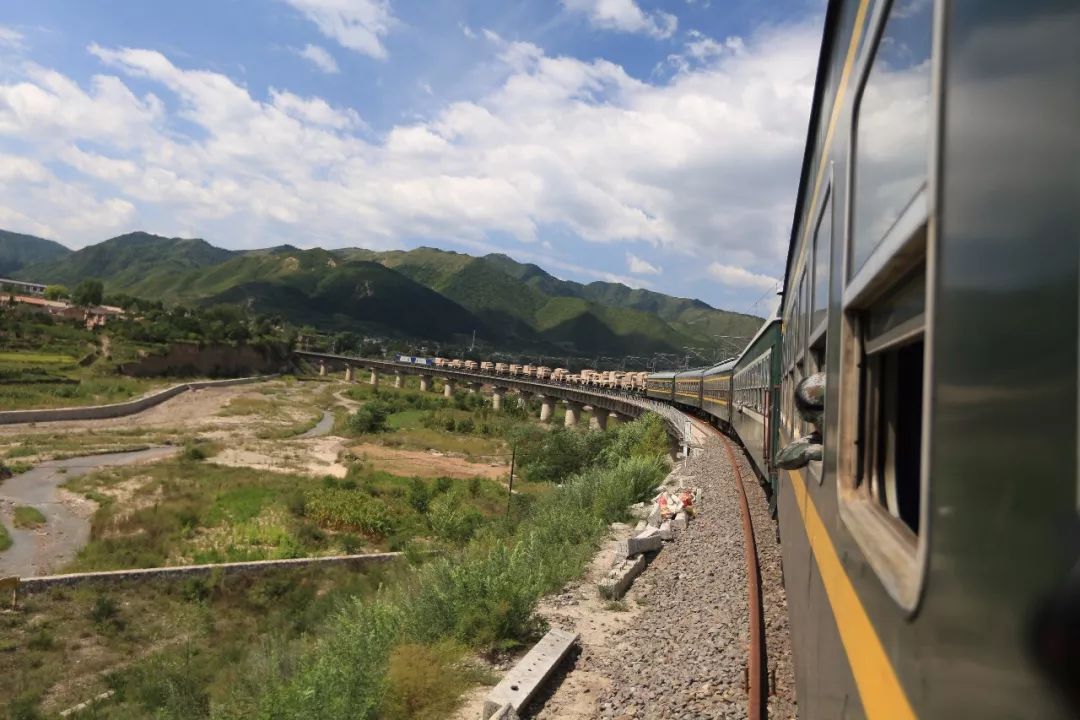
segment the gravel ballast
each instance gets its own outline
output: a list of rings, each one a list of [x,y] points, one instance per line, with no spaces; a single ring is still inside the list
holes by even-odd
[[[719,436],[707,433],[700,450],[684,462],[677,474],[702,491],[697,513],[686,530],[677,532],[636,580],[619,608],[596,600],[596,588],[586,580],[569,587],[544,613],[553,626],[582,631],[581,651],[558,686],[523,716],[549,720],[586,717],[627,719],[678,718],[746,718],[745,670],[748,647],[747,587],[739,499],[732,469]],[[752,512],[762,568],[763,596],[766,618],[769,676],[775,677],[776,694],[769,698],[770,718],[792,718],[796,716],[784,593],[780,578],[780,556],[764,493],[741,453],[737,452]]]

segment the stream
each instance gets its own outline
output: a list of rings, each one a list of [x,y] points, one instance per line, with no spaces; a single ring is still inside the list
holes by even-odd
[[[11,536],[14,545],[0,553],[0,577],[15,575],[22,577],[52,574],[61,570],[90,539],[91,520],[96,504],[59,488],[68,480],[100,469],[162,459],[178,452],[178,447],[167,446],[135,451],[93,455],[44,462],[30,470],[0,483],[0,518]],[[14,506],[33,506],[46,517],[46,524],[36,528],[16,528],[13,523]]]

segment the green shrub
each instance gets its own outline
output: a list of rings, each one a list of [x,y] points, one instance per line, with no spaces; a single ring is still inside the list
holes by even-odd
[[[384,402],[377,400],[373,400],[366,403],[355,411],[348,419],[346,424],[348,429],[354,433],[369,434],[384,432],[387,428],[387,419],[393,410]]]
[[[187,442],[180,454],[180,459],[185,461],[194,462],[198,462],[207,459],[210,455],[208,446],[204,443],[196,442]]]
[[[351,490],[322,488],[309,493],[306,502],[306,511],[307,517],[322,526],[340,529],[350,529],[377,536],[386,536],[392,533],[395,528],[393,520],[386,505],[379,499],[370,497],[359,491]]]
[[[427,512],[431,498],[431,493],[426,483],[421,478],[415,477],[411,479],[409,488],[407,492],[407,500],[410,506],[418,512],[423,513]]]
[[[483,515],[474,507],[464,503],[460,493],[456,492],[448,492],[439,495],[431,501],[428,519],[432,529],[436,536],[445,540],[457,542],[463,542],[472,537],[476,530],[483,522]]]

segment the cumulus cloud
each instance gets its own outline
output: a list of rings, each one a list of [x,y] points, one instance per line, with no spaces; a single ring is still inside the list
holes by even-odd
[[[779,280],[770,276],[749,271],[741,267],[714,262],[708,266],[708,274],[713,278],[728,286],[736,288],[748,288],[765,290],[779,287]]]
[[[563,6],[570,11],[586,15],[591,25],[600,29],[610,30],[628,33],[645,34],[662,39],[669,38],[675,33],[678,23],[676,16],[662,11],[648,13],[641,9],[634,0],[562,0]]]
[[[340,72],[338,65],[333,56],[326,50],[318,45],[308,44],[302,49],[296,51],[299,56],[308,60],[323,72],[329,74],[336,74]]]
[[[387,59],[388,52],[380,39],[388,34],[395,21],[391,11],[389,0],[283,0],[305,15],[325,36],[334,40],[344,47],[370,56],[377,59]]]
[[[497,238],[538,245],[548,231],[595,243],[647,242],[681,263],[690,257],[746,268],[778,268],[783,261],[811,94],[819,27],[800,25],[771,29],[747,39],[741,52],[725,52],[697,68],[656,84],[640,81],[614,62],[547,55],[540,47],[485,34],[496,46],[501,80],[476,99],[447,104],[423,121],[402,123],[373,133],[354,110],[278,88],[249,88],[218,72],[180,66],[160,52],[148,49],[89,47],[107,70],[82,84],[44,67],[25,66],[13,80],[0,80],[0,139],[13,141],[4,150],[44,168],[65,167],[33,183],[0,184],[0,222],[33,233],[47,223],[50,235],[75,245],[96,242],[126,223],[197,228],[206,237],[227,237],[238,247],[281,243],[393,247],[415,238],[475,245]]]
[[[661,274],[661,268],[633,254],[627,254],[626,258],[629,271],[634,274]]]

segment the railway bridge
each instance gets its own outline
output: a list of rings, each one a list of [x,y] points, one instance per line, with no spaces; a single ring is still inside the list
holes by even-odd
[[[369,383],[377,387],[385,374],[394,377],[394,387],[401,387],[404,374],[420,376],[420,388],[422,392],[433,391],[435,377],[443,381],[443,393],[449,398],[459,387],[477,391],[486,385],[492,389],[492,406],[499,409],[509,393],[513,392],[523,399],[538,398],[540,402],[540,421],[549,422],[557,402],[566,405],[564,421],[568,427],[581,422],[584,412],[589,412],[591,426],[605,429],[609,423],[633,419],[648,411],[656,412],[664,418],[672,435],[681,441],[684,437],[685,416],[673,408],[649,399],[603,389],[571,386],[530,378],[511,377],[466,370],[408,364],[393,361],[309,351],[293,351],[296,357],[319,363],[320,375],[332,371],[343,372],[347,381],[357,380],[357,371],[369,372]]]

